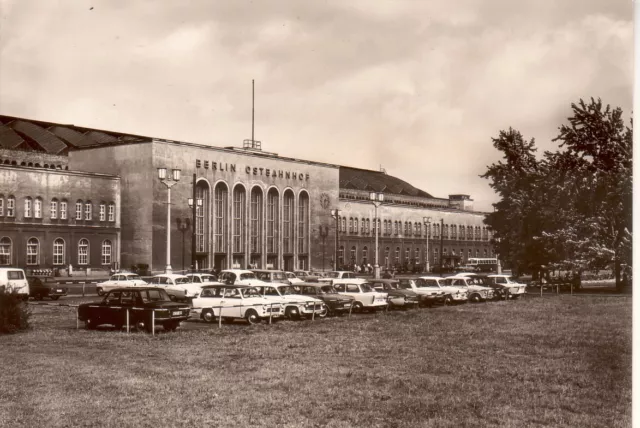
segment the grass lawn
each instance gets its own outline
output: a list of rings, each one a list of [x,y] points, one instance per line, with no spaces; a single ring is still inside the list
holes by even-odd
[[[34,307],[33,329],[26,333],[0,337],[0,427],[129,427],[203,426],[236,427],[454,427],[479,426],[532,427],[626,427],[631,425],[631,298],[621,297],[573,297],[564,295],[515,301],[424,309],[301,322],[282,321],[274,325],[215,325],[152,336],[142,333],[75,330],[74,313],[66,308]]]

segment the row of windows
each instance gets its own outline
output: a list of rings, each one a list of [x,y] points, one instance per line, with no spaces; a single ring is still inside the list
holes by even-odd
[[[30,197],[25,197],[23,207],[24,207],[23,218],[34,218],[38,219],[43,217],[43,200],[39,197],[34,198]],[[69,204],[67,200],[59,200],[55,198],[50,201],[49,210],[50,219],[59,219],[64,220],[68,219],[68,210]],[[75,204],[75,220],[93,220],[93,205],[91,201],[87,201],[77,200]],[[6,198],[0,194],[0,217],[16,217],[16,201],[15,197],[11,195]],[[115,204],[102,202],[98,206],[98,213],[99,221],[104,221],[115,222]]]
[[[403,235],[406,237],[440,238],[441,232],[443,238],[447,239],[474,240],[489,240],[489,228],[482,226],[476,226],[454,225],[444,224],[442,229],[440,223],[429,224],[425,224],[423,233],[423,224],[418,222],[383,220],[381,224],[378,218],[378,227],[382,236],[393,236]],[[340,233],[360,234],[364,235],[375,234],[375,220],[372,221],[374,225],[371,225],[370,219],[361,219],[350,217],[339,217],[338,222],[338,229]]]
[[[26,265],[40,265],[40,260],[41,250],[40,242],[37,238],[33,237],[27,241],[26,254]],[[10,238],[3,236],[0,240],[0,265],[8,266],[12,264],[13,256],[13,244]],[[83,238],[78,241],[77,248],[77,263],[80,265],[89,265],[90,256],[90,243],[88,239]],[[61,238],[57,238],[53,243],[53,265],[66,265],[65,250],[65,241]],[[112,260],[112,252],[113,246],[111,240],[104,240],[101,245],[101,265],[110,265]]]
[[[415,247],[412,252],[410,247],[405,247],[402,255],[400,247],[396,247],[392,255],[390,247],[386,247],[381,255],[384,257],[384,264],[387,265],[391,262],[398,264],[402,262],[408,262],[412,261],[421,262],[421,248]],[[356,246],[352,246],[350,250],[348,262],[353,263],[367,263],[371,262],[368,258],[369,254],[368,247],[364,246],[362,250],[360,260],[357,256],[357,250]],[[464,249],[460,249],[450,248],[452,249],[443,248],[443,257],[452,256],[459,256],[464,258],[465,254]],[[481,254],[480,249],[475,249],[475,257],[486,257],[495,255],[494,251],[485,248]],[[345,250],[344,246],[339,246],[338,258],[339,264],[344,264],[344,255]],[[432,259],[437,261],[439,258],[440,248],[434,248]],[[468,249],[466,254],[468,259],[474,257],[473,249]],[[389,258],[393,255],[393,259]],[[400,258],[403,254],[403,259]]]

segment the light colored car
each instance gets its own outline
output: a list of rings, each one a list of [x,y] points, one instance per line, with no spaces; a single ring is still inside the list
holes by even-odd
[[[173,300],[184,300],[195,297],[200,293],[201,285],[192,283],[190,278],[184,275],[178,274],[159,274],[150,279],[150,284],[157,287],[163,288]]]
[[[232,285],[265,285],[266,283],[256,277],[255,273],[249,270],[235,269],[230,269],[226,270],[222,270],[217,280],[223,284]]]
[[[464,287],[451,286],[445,278],[432,276],[420,276],[418,279],[423,281],[417,281],[416,286],[420,289],[424,288],[443,291],[445,295],[444,305],[447,305],[457,303],[466,303],[468,300],[468,289]]]
[[[262,320],[277,319],[284,316],[284,305],[267,298],[260,294],[259,290],[252,286],[230,285],[224,284],[222,285],[211,285],[203,286],[200,295],[192,300],[192,313],[206,322],[214,322],[220,317],[227,322],[239,319],[243,319],[252,324],[259,324]]]
[[[293,320],[300,319],[305,316],[311,316],[314,314],[320,317],[326,317],[328,310],[323,301],[317,298],[299,294],[297,294],[291,286],[282,284],[275,283],[257,287],[262,295],[271,300],[282,303],[285,307],[285,317]]]
[[[23,269],[2,267],[4,268],[0,268],[0,291],[12,292],[18,294],[23,300],[27,301],[30,293],[30,287],[25,273]]]
[[[491,288],[480,284],[473,278],[469,276],[454,276],[445,278],[446,283],[451,286],[458,287],[465,287],[468,291],[468,299],[472,302],[481,302],[493,299],[494,295],[494,290]]]
[[[391,307],[398,307],[403,308],[416,307],[419,305],[421,296],[412,289],[400,286],[398,280],[392,279],[371,279],[367,282],[377,291],[388,293],[388,301]]]
[[[338,293],[354,297],[355,301],[353,303],[353,311],[360,312],[365,309],[370,310],[386,309],[388,305],[388,294],[383,292],[376,291],[369,283],[356,280],[339,280],[332,285]]]
[[[253,269],[252,271],[256,276],[256,278],[264,282],[269,283],[280,283],[290,285],[290,281],[288,280],[286,275],[284,271],[278,270]]]
[[[361,278],[357,278],[354,272],[348,271],[331,271],[324,274],[325,275],[317,280],[320,282],[334,283],[338,280],[342,280],[347,279],[352,280],[354,279],[359,280],[362,282],[366,282],[366,280]]]
[[[96,284],[96,290],[98,295],[102,296],[113,289],[125,287],[144,286],[149,284],[138,275],[133,273],[118,273],[113,275],[106,281]]]
[[[526,293],[526,285],[519,283],[515,281],[508,275],[498,274],[490,275],[486,277],[490,284],[499,286],[504,288],[506,293],[508,291],[505,295],[508,299],[510,297],[516,299]]]
[[[304,280],[300,278],[298,278],[296,274],[292,272],[285,272],[285,275],[287,279],[291,285],[300,284],[304,282]]]
[[[421,306],[430,307],[437,304],[453,303],[454,298],[449,298],[450,302],[446,302],[447,293],[441,288],[439,283],[437,280],[417,278],[400,278],[397,283],[401,289],[411,290],[419,296]],[[466,300],[466,297],[460,296],[456,295],[456,299],[461,300]]]
[[[184,275],[190,279],[192,283],[197,284],[201,286],[208,285],[219,285],[221,284],[214,275],[205,273],[188,273]]]

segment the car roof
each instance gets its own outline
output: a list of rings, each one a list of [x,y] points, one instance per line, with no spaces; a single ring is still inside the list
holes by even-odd
[[[380,278],[382,279],[368,279],[367,282],[374,282],[391,283],[397,283],[400,281],[397,279],[384,279]]]
[[[222,270],[221,273],[229,272],[238,274],[239,273],[254,273],[254,272],[250,270],[240,269],[224,269],[226,270]]]
[[[232,288],[241,289],[254,288],[254,286],[244,285],[232,284],[234,285],[228,284],[211,284],[209,285],[205,285],[201,288],[203,289],[220,288]]]
[[[252,269],[251,272],[261,272],[261,273],[265,272],[269,273],[274,272],[285,272],[281,270],[263,269]]]
[[[163,277],[175,279],[176,278],[187,278],[187,276],[186,275],[178,274],[157,274],[159,275],[155,275],[154,278],[159,277]]]
[[[165,291],[164,288],[159,287],[147,286],[142,287],[138,286],[139,287],[119,287],[109,291],[109,292],[118,291],[136,291],[155,290],[160,290]]]

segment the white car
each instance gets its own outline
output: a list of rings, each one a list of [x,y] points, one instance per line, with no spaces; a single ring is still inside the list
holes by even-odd
[[[468,299],[472,302],[478,302],[490,300],[494,299],[494,290],[481,284],[473,278],[469,276],[453,276],[445,278],[446,283],[451,286],[458,287],[465,287],[468,291]]]
[[[448,294],[442,288],[436,279],[408,278],[401,278],[397,281],[401,289],[411,290],[419,295],[421,307],[422,306],[430,307],[437,304],[450,304],[454,302],[451,300],[466,300],[466,296],[456,295],[456,298],[450,297],[448,302],[447,299]]]
[[[299,284],[305,282],[303,279],[299,278],[298,278],[296,274],[292,272],[285,272],[285,275],[287,279],[290,283],[292,285]]]
[[[444,304],[447,305],[455,303],[466,303],[468,300],[468,289],[464,287],[453,286],[449,284],[449,281],[445,281],[445,278],[432,276],[422,276],[417,279],[423,280],[420,284],[420,288],[425,287],[432,288],[436,287],[445,293],[445,299]]]
[[[159,274],[150,279],[150,284],[164,289],[172,300],[184,300],[195,297],[200,293],[201,287],[200,285],[192,283],[190,278],[184,275],[178,274]]]
[[[254,272],[248,270],[234,269],[227,270],[222,270],[217,280],[223,284],[232,285],[246,285],[251,286],[266,285],[267,283],[257,278]]]
[[[361,312],[365,309],[372,310],[385,309],[388,305],[388,294],[386,293],[376,291],[369,283],[351,280],[343,281],[333,283],[335,289],[338,293],[354,297],[353,307],[353,311],[357,312]]]
[[[192,313],[206,322],[216,322],[219,317],[228,322],[242,318],[251,324],[256,324],[264,320],[277,319],[284,316],[284,305],[262,296],[256,288],[248,286],[224,285],[211,285],[203,286],[200,295],[192,300]]]
[[[197,284],[201,286],[208,285],[219,285],[223,283],[219,282],[215,276],[210,274],[204,273],[188,273],[184,276],[186,276],[190,279],[192,283]]]
[[[493,285],[497,285],[503,287],[507,291],[508,289],[508,296],[516,299],[526,293],[526,285],[513,281],[509,275],[496,274],[492,275],[489,275],[485,278]]]
[[[337,280],[349,279],[350,280],[359,280],[362,282],[366,282],[366,280],[361,278],[357,278],[354,272],[348,271],[331,271],[326,273],[324,277],[319,278],[318,281],[321,282],[331,283],[335,284]]]
[[[259,287],[257,287],[261,294],[267,298],[282,303],[285,307],[285,317],[292,319],[299,319],[305,316],[310,316],[315,313],[316,316],[323,317],[327,317],[328,309],[322,300],[316,298],[295,293],[292,286],[274,283]]]
[[[96,284],[96,290],[98,295],[101,296],[112,290],[117,288],[137,286],[143,286],[148,284],[139,275],[132,273],[118,273],[113,275],[106,281]]]

